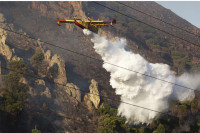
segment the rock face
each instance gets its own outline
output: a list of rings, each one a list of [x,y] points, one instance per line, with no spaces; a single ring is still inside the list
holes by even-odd
[[[88,108],[88,109],[92,111],[93,107],[98,108],[99,108],[100,100],[100,98],[98,88],[98,83],[93,79],[92,78],[91,83],[89,87],[90,93],[85,95],[84,98],[84,102],[87,104]]]
[[[67,83],[66,86],[67,87],[64,87],[66,92],[68,92],[66,93],[73,97],[79,102],[81,102],[81,93],[79,88],[75,85],[71,83]]]
[[[8,47],[10,46],[7,46],[5,42],[6,40],[7,34],[5,30],[4,32],[4,30],[0,28],[0,54],[2,54],[9,62],[11,60],[12,56],[12,50]],[[6,20],[4,19],[2,14],[0,14],[0,22],[4,22]],[[3,23],[0,24],[2,28],[3,27],[6,25]]]
[[[0,27],[3,27],[1,28],[0,28],[0,55],[2,58],[0,60],[0,74],[4,74],[1,72],[5,72],[8,70],[4,69],[1,68],[6,67],[7,62],[11,61],[12,60],[20,60],[20,58],[19,57],[15,55],[15,50],[10,48],[6,43],[7,36],[8,32],[3,29],[2,28],[5,28],[7,24],[5,23],[5,19],[3,15],[3,14],[0,13]],[[3,62],[5,63],[2,63]]]
[[[47,61],[48,63],[47,71],[49,71],[53,69],[57,73],[55,79],[54,77],[54,82],[56,82],[56,83],[65,85],[67,83],[67,79],[65,67],[65,63],[63,59],[58,55],[56,54],[52,56],[51,53],[51,51],[49,50],[47,50],[44,55],[46,63]]]
[[[51,94],[49,89],[50,88],[46,87],[45,81],[41,79],[38,79],[35,81],[35,85],[37,85],[37,88],[39,91],[38,95],[43,96],[43,95],[47,97],[47,98],[51,98]]]
[[[7,32],[0,28],[0,66],[6,67],[8,61],[23,59],[28,66],[27,75],[26,75],[20,79],[20,82],[27,84],[29,87],[28,95],[24,110],[21,116],[28,119],[22,119],[21,122],[26,124],[16,132],[28,132],[32,129],[31,125],[41,125],[41,130],[45,132],[55,132],[62,129],[63,132],[73,132],[74,127],[80,126],[80,123],[76,123],[72,120],[65,120],[65,116],[67,119],[68,117],[80,119],[84,118],[88,111],[87,107],[81,105],[81,93],[79,88],[75,84],[71,83],[67,83],[67,79],[65,67],[65,62],[62,57],[57,54],[52,54],[52,52],[46,48],[42,42],[38,39],[38,41],[30,40],[22,36],[18,36],[10,32]],[[36,72],[31,63],[31,58],[34,54],[40,52],[44,53],[44,59],[37,69],[41,70]],[[84,123],[81,123],[81,128],[76,130],[76,132],[84,132],[88,131],[94,132],[95,128],[88,126],[84,125]],[[0,23],[0,27],[10,28],[15,31],[17,31],[26,35],[23,30],[19,29],[15,29],[15,27],[10,24],[4,23],[2,24]],[[0,22],[4,22],[3,15],[0,14]],[[4,59],[6,63],[2,63]],[[35,120],[36,117],[39,120]],[[58,124],[54,124],[57,122]],[[0,81],[1,83],[1,76]],[[25,130],[27,131],[20,131]]]
[[[86,19],[87,18],[84,11],[83,12],[82,7],[83,3],[79,1],[75,1],[71,2],[70,1],[66,2],[56,2],[56,4],[52,2],[32,2],[31,6],[28,7],[36,10],[39,11],[41,16],[57,16],[57,18],[64,19],[73,19],[73,16],[80,16],[84,19]],[[66,29],[70,31],[78,30],[76,29],[79,28],[73,25],[66,25]],[[60,9],[59,12],[59,14],[57,11],[53,10],[47,10],[50,9]],[[68,9],[66,10],[61,10],[63,9]]]

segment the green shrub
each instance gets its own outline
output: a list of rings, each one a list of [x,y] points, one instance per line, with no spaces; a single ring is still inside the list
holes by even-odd
[[[138,129],[139,133],[145,133],[145,129],[146,128],[142,127]]]
[[[111,116],[116,116],[117,114],[117,109],[115,109],[111,107],[107,104],[105,104],[103,108],[95,109],[94,110],[95,113],[99,115],[103,115],[108,114]]]
[[[31,58],[31,64],[35,67],[37,67],[44,59],[44,54],[41,52],[37,53],[35,53]]]
[[[125,119],[121,117],[117,116],[117,109],[115,109],[111,107],[107,104],[105,104],[103,108],[95,109],[94,110],[95,113],[101,116],[100,117],[98,120],[98,130],[100,133],[104,133],[123,132],[129,131],[131,130],[128,124],[125,123]],[[134,131],[133,129],[132,131]]]
[[[13,75],[20,77],[24,75],[27,69],[27,66],[23,60],[18,60],[20,61],[14,60],[16,61],[12,61],[8,63],[8,68],[10,71],[10,73],[11,71]]]
[[[36,129],[32,129],[32,133],[41,133],[41,131],[35,128]]]
[[[197,122],[197,126],[200,127],[200,122]]]
[[[179,108],[182,110],[186,111],[187,110],[187,106],[188,105],[183,104],[179,105]]]
[[[4,87],[6,88],[2,88],[3,104],[4,107],[2,108],[4,112],[10,113],[11,114],[15,116],[16,116],[22,111],[24,107],[24,103],[27,97],[28,86],[22,83],[19,83],[13,82],[9,84],[11,85],[9,86]]]
[[[100,133],[104,133],[123,132],[130,131],[130,127],[126,124],[124,119],[120,117],[115,116],[111,116],[108,114],[101,116],[98,121],[98,130]]]
[[[130,131],[132,133],[137,133],[137,128],[131,128]]]
[[[157,127],[158,123],[158,121],[157,120],[153,120],[150,125],[150,128],[153,129]]]
[[[172,56],[178,56],[182,57],[184,55],[178,51],[174,50],[172,51],[171,52]]]
[[[160,124],[159,125],[156,130],[153,131],[153,133],[165,133],[165,129],[164,125]]]
[[[18,116],[23,109],[24,107],[24,103],[27,97],[28,86],[25,84],[19,82],[20,77],[24,75],[22,74],[25,74],[27,67],[23,60],[18,60],[20,61],[13,61],[9,62],[8,67],[9,71],[10,70],[9,74],[4,76],[3,78],[4,83],[4,87],[2,89],[2,94],[1,107],[1,111],[6,112],[14,116]]]

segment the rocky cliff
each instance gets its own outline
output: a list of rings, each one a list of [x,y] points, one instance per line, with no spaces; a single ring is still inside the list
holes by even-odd
[[[89,91],[90,90],[89,94],[87,94],[84,96],[84,100],[87,105],[89,110],[92,111],[93,111],[94,108],[98,109],[99,108],[100,100],[100,96],[98,88],[98,83],[93,79],[92,78],[91,83],[89,87]]]
[[[5,69],[7,63],[13,60],[23,59],[28,66],[28,71],[26,75],[20,79],[20,82],[27,84],[29,87],[27,102],[26,101],[24,110],[21,115],[21,118],[15,128],[16,128],[15,132],[29,132],[33,129],[35,125],[44,132],[48,132],[67,131],[71,131],[80,125],[83,126],[75,131],[78,132],[86,131],[87,128],[91,128],[84,125],[84,122],[91,121],[88,116],[88,110],[84,103],[83,104],[81,99],[86,93],[81,93],[80,89],[75,84],[67,82],[67,78],[65,62],[62,57],[57,54],[54,54],[47,48],[38,40],[35,41],[31,40],[25,40],[28,38],[22,36],[18,36],[12,33],[6,31],[0,28],[0,55],[2,56],[1,61],[8,62],[3,66],[1,65],[2,69]],[[39,65],[38,71],[32,66],[31,62],[31,58],[34,54],[40,52],[44,54],[44,59]],[[0,19],[2,23],[1,25],[2,27],[8,25],[4,20],[2,13]],[[11,132],[13,130],[8,128],[7,131]],[[19,31],[25,34],[22,29],[17,31]],[[11,30],[17,30],[13,26]],[[4,127],[0,131],[4,132]],[[20,127],[23,124],[25,128]],[[70,117],[71,120],[66,118]],[[17,40],[13,39],[17,37]],[[93,129],[91,129],[92,133]],[[1,87],[0,92],[1,94]]]
[[[0,54],[4,56],[6,59],[6,60],[10,61],[13,55],[12,54],[13,51],[6,45],[5,40],[6,42],[7,32],[2,29],[0,29]],[[3,28],[5,28],[5,22],[4,24],[5,21],[5,17],[4,19],[3,14],[0,14],[0,26]]]
[[[54,77],[54,82],[58,83],[59,84],[65,84],[67,83],[67,79],[65,67],[65,63],[63,59],[58,54],[54,54],[52,57],[51,52],[50,50],[47,50],[44,55],[45,59],[44,61],[48,62],[47,71],[51,71],[51,67],[52,69],[52,71],[56,71],[56,77]]]

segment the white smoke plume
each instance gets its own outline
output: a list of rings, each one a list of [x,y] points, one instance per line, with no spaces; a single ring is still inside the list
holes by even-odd
[[[178,100],[182,101],[187,100],[194,98],[194,91],[190,90],[159,80],[160,79],[177,84],[191,88],[196,89],[200,86],[200,74],[193,75],[186,73],[180,76],[181,77],[176,77],[170,69],[168,65],[160,63],[153,64],[148,62],[141,56],[130,51],[125,51],[126,39],[120,38],[114,41],[110,41],[105,38],[101,36],[84,29],[83,31],[85,35],[89,36],[94,44],[94,48],[97,53],[101,56],[104,61],[103,66],[110,74],[110,84],[115,90],[116,94],[121,96],[121,101],[136,105],[161,112],[164,112],[168,109],[170,100]],[[118,114],[125,117],[129,123],[139,124],[140,123],[150,123],[152,120],[160,115],[160,113],[132,106],[128,104],[120,103],[118,110]],[[139,72],[137,73],[130,71],[108,64],[109,63],[114,64],[134,71]],[[148,77],[138,73],[142,73],[146,75],[150,75],[159,79]]]

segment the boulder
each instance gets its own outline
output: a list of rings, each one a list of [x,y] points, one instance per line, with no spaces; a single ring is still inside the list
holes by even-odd
[[[93,79],[92,78],[91,83],[89,87],[90,93],[85,95],[84,97],[84,101],[88,107],[89,110],[92,110],[95,106],[95,108],[99,108],[100,101],[100,97],[98,89],[98,83]]]
[[[65,87],[64,86],[66,93],[67,91],[67,95],[68,94],[74,98],[79,102],[81,102],[81,94],[80,90],[77,86],[72,83],[67,83]]]
[[[58,66],[56,68],[57,70],[56,71],[57,73],[55,78],[54,76],[54,82],[56,82],[56,83],[65,85],[67,83],[67,79],[65,67],[65,63],[63,59],[64,58],[62,58],[58,55],[56,54],[52,56],[51,52],[52,51],[48,50],[44,53],[44,61],[48,63],[47,71],[50,72],[54,66]]]
[[[7,34],[5,30],[4,32],[4,30],[0,28],[0,54],[3,55],[9,62],[11,59],[13,54],[11,49],[10,49],[8,45],[7,46],[5,42],[6,40]]]

